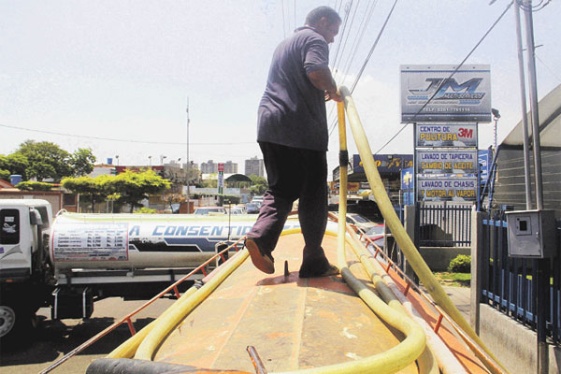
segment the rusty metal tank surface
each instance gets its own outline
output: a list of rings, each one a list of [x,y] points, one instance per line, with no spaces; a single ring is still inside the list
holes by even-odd
[[[399,344],[400,338],[366,306],[344,282],[340,275],[323,278],[300,279],[298,275],[304,243],[301,235],[289,235],[282,238],[275,252],[276,273],[268,277],[253,267],[250,261],[246,261],[199,307],[188,316],[163,343],[154,360],[160,362],[185,364],[203,368],[243,370],[253,372],[253,366],[245,349],[253,345],[268,371],[273,372],[325,366],[359,359],[383,352]],[[334,248],[336,244],[334,237],[325,237],[323,246]],[[284,275],[284,261],[288,261],[288,276]],[[418,372],[413,365],[403,373]],[[331,250],[330,261],[336,263],[335,253]]]

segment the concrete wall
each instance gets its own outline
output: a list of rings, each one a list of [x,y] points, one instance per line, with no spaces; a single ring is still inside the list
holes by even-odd
[[[537,337],[535,333],[506,315],[497,311],[489,305],[480,304],[480,310],[479,335],[488,347],[511,373],[537,373]],[[561,348],[555,346],[549,345],[549,374],[557,374],[561,372]]]
[[[471,247],[420,247],[419,251],[421,255],[429,267],[433,272],[440,272],[447,271],[450,261],[454,259],[457,255],[471,255]]]
[[[43,199],[48,201],[52,205],[53,214],[56,214],[59,210],[63,209],[63,193],[60,191],[23,191],[12,189],[4,189],[0,191],[0,199]]]

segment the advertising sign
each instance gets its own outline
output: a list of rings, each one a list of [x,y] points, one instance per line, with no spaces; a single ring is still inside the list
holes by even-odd
[[[489,65],[465,65],[460,67],[448,65],[435,65],[431,66],[421,65],[403,66],[401,68],[401,99],[402,123],[417,122],[491,122],[491,92],[490,69]]]
[[[223,171],[219,171],[218,176],[217,184],[218,188],[218,194],[222,195],[223,194],[224,184],[224,175]]]
[[[473,149],[448,149],[446,150],[416,150],[417,158],[417,173],[422,174],[477,174],[478,162],[477,150]]]
[[[413,168],[406,168],[408,169],[403,169],[401,173],[401,189],[404,190],[410,190],[414,189],[414,172]]]
[[[378,155],[374,155],[374,159],[379,172],[382,173],[399,173],[403,169],[408,168],[413,166],[413,155],[402,154],[392,155]],[[360,155],[354,153],[353,158],[353,173],[364,173],[365,171],[360,158]]]
[[[403,199],[403,205],[413,205],[415,202],[414,186],[415,182],[414,173],[414,169],[412,168],[402,169],[401,176],[401,187]]]
[[[445,124],[435,123],[416,123],[416,147],[477,147],[478,135],[477,129],[478,129],[477,123],[449,123]]]
[[[67,224],[58,224],[52,235],[53,255],[55,261],[74,261],[78,260],[99,261],[124,261],[128,260],[128,224],[124,223],[110,223],[84,224],[71,222]]]
[[[480,170],[480,182],[483,186],[484,185],[486,184],[489,177],[489,171],[491,162],[491,151],[489,150],[479,150],[478,153],[478,162]]]
[[[476,190],[477,186],[477,177],[461,177],[453,178],[442,176],[433,177],[431,176],[419,176],[417,178],[417,183],[418,201],[460,201],[471,202],[476,200],[477,196]]]

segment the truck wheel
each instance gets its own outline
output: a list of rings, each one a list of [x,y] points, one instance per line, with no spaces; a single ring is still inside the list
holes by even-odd
[[[16,318],[16,314],[13,308],[4,305],[0,305],[0,337],[4,342],[4,337],[8,335],[13,329],[15,324]]]
[[[7,351],[22,348],[32,340],[31,334],[36,326],[35,320],[35,315],[6,305],[0,305],[0,347],[2,351]]]

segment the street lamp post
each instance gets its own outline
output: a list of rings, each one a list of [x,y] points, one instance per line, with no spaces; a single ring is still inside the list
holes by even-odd
[[[189,183],[190,171],[189,148],[189,126],[190,122],[189,111],[189,98],[187,98],[187,103],[186,112],[187,116],[186,125],[186,165],[185,169],[186,183],[186,194],[187,212],[190,213],[190,198]]]
[[[493,140],[494,151],[495,155],[497,152],[497,129],[498,121],[501,117],[498,109],[492,108],[492,112],[494,124],[494,142]]]
[[[115,157],[117,161],[117,166],[119,166],[119,155],[116,155]]]
[[[152,156],[148,156],[149,161],[149,165],[151,169],[152,167]]]

